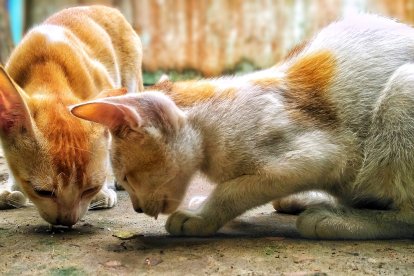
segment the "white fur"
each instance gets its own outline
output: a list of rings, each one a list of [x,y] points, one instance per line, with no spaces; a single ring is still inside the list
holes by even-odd
[[[331,24],[314,37],[302,52],[279,66],[243,76],[200,81],[198,85],[213,84],[218,94],[229,88],[237,90],[234,97],[218,97],[198,103],[187,110],[186,119],[174,133],[168,133],[156,141],[154,146],[141,136],[115,137],[112,145],[114,152],[112,156],[115,173],[120,180],[126,173],[130,178],[123,184],[129,192],[135,208],[153,216],[166,211],[165,204],[172,206],[171,197],[176,201],[180,201],[192,176],[199,170],[218,185],[199,211],[194,213],[177,211],[169,217],[166,227],[171,234],[200,236],[213,234],[227,222],[251,208],[301,192],[317,190],[330,194],[325,201],[318,193],[309,193],[301,209],[316,202],[330,204],[310,208],[300,215],[297,225],[303,237],[333,239],[412,238],[414,231],[414,111],[414,30],[408,26],[374,15],[355,15],[348,19]],[[321,50],[331,52],[335,58],[335,73],[327,94],[338,117],[334,127],[317,123],[318,115],[313,114],[315,123],[293,117],[286,96],[288,70],[298,60]],[[166,121],[172,120],[181,113],[169,98],[153,91],[135,96],[136,100],[148,103],[149,99],[169,110]],[[150,146],[162,150],[159,166],[144,171],[139,168],[148,159]],[[255,80],[273,77],[278,80],[279,87],[265,87],[255,84]],[[298,197],[289,204],[297,204]]]
[[[33,32],[36,32],[41,34],[45,36],[49,43],[60,43],[58,42],[65,43],[69,43],[69,41],[67,37],[67,31],[64,27],[53,25],[43,24],[42,27],[34,29]]]
[[[257,138],[264,134],[259,124],[250,131],[234,137],[230,145],[203,150],[212,155],[203,170],[208,176],[219,184],[203,208],[196,214],[178,211],[169,218],[166,229],[174,234],[193,235],[209,235],[230,219],[251,208],[276,198],[280,198],[301,191],[320,189],[334,194],[343,205],[339,209],[326,207],[312,208],[302,214],[298,221],[298,229],[305,237],[318,238],[338,238],[355,239],[412,237],[414,230],[414,215],[412,211],[414,199],[414,156],[411,150],[414,146],[412,135],[414,129],[412,107],[414,103],[414,65],[410,64],[414,59],[414,31],[410,27],[373,15],[357,15],[349,19],[332,24],[320,32],[297,58],[275,69],[285,70],[298,59],[320,49],[328,49],[336,55],[339,66],[330,91],[342,123],[337,133],[317,129],[300,129],[300,122],[291,122],[287,127],[282,116],[272,117],[271,126],[285,125],[287,139],[274,146],[282,148],[280,154],[270,155],[260,151],[255,159],[251,153],[259,149],[246,150],[245,145],[251,143],[250,136]],[[228,131],[242,127],[237,121],[249,124],[243,116],[243,109],[253,112],[247,104],[236,107],[226,107],[227,112],[237,109],[235,122],[230,114],[217,114],[211,106],[208,114],[226,117],[219,120],[209,118],[210,123],[224,132],[214,136],[220,146],[220,140],[229,140]],[[259,171],[247,170],[236,157],[247,158],[251,163],[255,160],[269,160]],[[268,106],[254,99],[250,99],[259,110],[254,114],[255,118],[272,114]],[[352,207],[367,204],[373,200],[387,210],[382,211],[357,209]],[[320,203],[325,201],[314,194],[308,194],[305,204]],[[260,72],[246,76],[246,79],[262,76]],[[389,168],[384,168],[380,160],[387,160]],[[383,170],[388,170],[389,179],[384,180]],[[207,131],[204,135],[204,141],[213,134]],[[207,113],[198,109],[198,114]],[[277,110],[283,109],[274,105]],[[223,120],[230,121],[227,125]]]

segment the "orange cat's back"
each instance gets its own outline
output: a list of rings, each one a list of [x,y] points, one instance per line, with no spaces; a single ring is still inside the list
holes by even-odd
[[[141,64],[142,52],[139,38],[120,12],[114,9],[102,6],[92,6],[67,9],[53,15],[42,24],[29,31],[22,41],[12,53],[4,71],[0,70],[0,134],[6,156],[15,183],[37,206],[43,218],[52,224],[72,225],[84,214],[93,197],[97,195],[101,203],[100,207],[111,207],[116,201],[115,193],[106,189],[100,190],[106,179],[107,155],[107,133],[102,127],[82,122],[68,113],[67,106],[88,99],[125,92],[126,90],[110,90],[125,87],[132,91],[142,90]],[[105,88],[107,92],[99,94]],[[27,152],[33,153],[27,157]]]

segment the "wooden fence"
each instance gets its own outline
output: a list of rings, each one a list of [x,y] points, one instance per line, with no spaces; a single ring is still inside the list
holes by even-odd
[[[246,62],[261,68],[273,65],[291,48],[299,42],[309,37],[324,26],[348,13],[367,11],[394,17],[406,23],[414,23],[414,1],[410,0],[285,0],[141,0],[92,1],[84,0],[62,1],[30,0],[26,3],[26,27],[40,22],[52,13],[65,7],[95,3],[116,6],[121,10],[139,34],[144,45],[144,70],[150,71],[161,70],[175,70],[194,69],[208,76],[217,75],[233,68],[242,62]]]

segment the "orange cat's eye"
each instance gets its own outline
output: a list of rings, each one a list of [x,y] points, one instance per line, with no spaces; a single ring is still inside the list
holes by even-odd
[[[55,191],[43,190],[34,189],[35,192],[38,196],[48,198],[52,198],[56,196],[54,192]]]
[[[101,186],[96,186],[98,187],[94,187],[86,190],[82,193],[82,197],[94,195],[100,190]]]

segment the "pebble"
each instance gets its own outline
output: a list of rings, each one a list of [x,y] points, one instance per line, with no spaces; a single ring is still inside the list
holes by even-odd
[[[111,261],[106,261],[108,262],[104,263],[104,266],[109,267],[117,267],[122,266],[122,263],[120,261],[114,260],[109,260]]]

